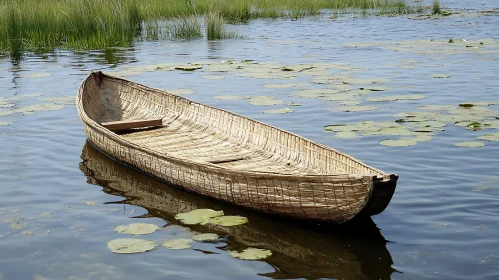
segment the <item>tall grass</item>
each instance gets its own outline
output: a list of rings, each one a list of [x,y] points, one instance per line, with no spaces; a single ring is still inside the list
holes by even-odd
[[[432,10],[432,14],[441,14],[440,2],[439,0],[435,0],[433,1]]]
[[[221,39],[232,38],[236,37],[236,34],[232,32],[227,32],[225,29],[225,22],[224,18],[220,12],[211,11],[206,14],[205,18],[205,22],[206,36],[208,40],[216,40]]]
[[[207,39],[220,37],[219,28],[223,29],[224,23],[244,22],[257,18],[273,18],[286,17],[298,19],[305,16],[318,14],[327,9],[339,12],[363,12],[369,14],[394,14],[415,12],[415,7],[406,4],[405,0],[167,0],[8,0],[0,0],[0,53],[9,52],[11,56],[21,56],[24,50],[37,51],[51,51],[57,48],[70,49],[99,49],[109,47],[130,46],[136,39],[157,40],[163,38],[196,38],[202,34],[198,20],[204,16],[210,26],[206,31]],[[167,28],[162,28],[159,23],[169,23]],[[231,33],[222,33],[221,37],[228,37]],[[212,11],[217,11],[218,17],[211,15]]]
[[[201,29],[201,24],[197,16],[191,15],[192,16],[181,17],[174,20],[168,24],[168,36],[173,39],[182,38],[188,39],[199,38],[203,36]]]

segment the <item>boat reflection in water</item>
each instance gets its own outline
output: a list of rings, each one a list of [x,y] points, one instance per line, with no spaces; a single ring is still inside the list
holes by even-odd
[[[333,227],[318,226],[289,220],[283,220],[243,210],[181,190],[119,163],[107,157],[87,142],[83,148],[80,168],[87,177],[89,184],[102,186],[105,193],[125,197],[123,201],[113,203],[135,205],[145,208],[151,216],[162,218],[171,224],[183,225],[174,218],[176,214],[202,208],[207,208],[224,211],[226,215],[238,215],[247,217],[250,223],[234,227],[212,227],[200,225],[186,226],[196,231],[216,233],[227,237],[227,246],[222,249],[229,250],[241,250],[251,246],[271,250],[274,254],[265,261],[275,268],[275,272],[264,274],[275,279],[303,278],[310,279],[327,278],[350,279],[389,279],[393,271],[391,255],[387,249],[385,240],[371,218],[351,224]]]

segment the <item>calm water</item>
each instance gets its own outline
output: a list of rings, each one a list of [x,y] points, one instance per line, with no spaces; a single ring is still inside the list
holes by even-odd
[[[325,16],[298,21],[256,21],[233,27],[244,39],[219,41],[155,42],[139,43],[132,49],[82,53],[63,52],[43,57],[28,55],[20,63],[13,63],[7,58],[0,58],[0,97],[9,98],[16,95],[33,95],[15,100],[13,108],[0,108],[0,122],[11,122],[0,128],[0,279],[254,279],[258,278],[419,279],[499,279],[499,142],[485,141],[486,145],[479,148],[455,147],[456,142],[475,141],[475,137],[498,130],[472,131],[449,124],[431,140],[408,147],[385,147],[377,143],[388,137],[372,136],[352,140],[332,139],[333,133],[324,131],[324,125],[365,121],[396,121],[394,114],[413,111],[422,105],[457,105],[461,102],[499,101],[499,55],[497,50],[444,54],[396,51],[376,46],[355,48],[343,46],[348,43],[387,42],[405,42],[419,40],[471,40],[499,39],[499,15],[454,17],[437,20],[416,20],[404,18],[360,18],[344,17],[336,22]],[[129,67],[202,61],[249,60],[282,64],[311,63],[347,63],[353,67],[370,69],[352,74],[358,78],[386,78],[392,80],[383,86],[392,87],[383,95],[424,94],[426,99],[378,103],[379,110],[358,113],[329,111],[333,103],[287,96],[293,89],[269,89],[262,85],[284,81],[234,76],[223,72],[224,80],[202,79],[206,72],[154,71],[139,73],[127,78],[155,87],[166,89],[184,88],[198,90],[188,98],[236,112],[297,133],[350,154],[375,167],[401,175],[392,203],[383,213],[360,225],[337,228],[318,227],[274,219],[248,212],[183,192],[112,161],[87,144],[81,123],[71,99],[42,100],[46,98],[72,97],[89,71],[119,72]],[[217,243],[194,243],[192,249],[175,251],[161,248],[143,254],[127,255],[111,254],[105,244],[110,240],[124,236],[113,231],[114,227],[140,221],[164,227],[146,238],[158,241],[188,236],[193,232],[214,232],[224,237]],[[174,219],[175,214],[198,208],[223,209],[225,213],[246,216],[250,222],[244,226],[229,228],[198,226],[186,227]],[[220,94],[269,95],[282,100],[304,104],[287,115],[264,114],[263,111],[284,106],[263,107],[250,105],[246,102],[213,99]],[[273,256],[264,261],[245,261],[232,258],[227,251],[242,250],[248,247],[272,249]],[[1,112],[40,103],[65,105],[62,109],[1,116]],[[476,1],[474,8],[487,9],[498,8],[494,1]],[[470,1],[449,1],[445,6],[465,9]],[[408,60],[416,61],[412,68],[398,67]],[[448,79],[433,79],[432,74],[448,74]],[[496,112],[495,117],[499,117],[499,104],[486,107]],[[291,83],[309,82],[310,78],[299,77]]]

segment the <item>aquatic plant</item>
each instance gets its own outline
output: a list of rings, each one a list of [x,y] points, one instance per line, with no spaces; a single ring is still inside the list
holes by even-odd
[[[441,14],[440,2],[439,0],[435,0],[433,1],[432,10],[432,14]]]
[[[395,14],[416,12],[418,8],[407,4],[405,0],[275,0],[174,0],[168,1],[146,0],[46,0],[42,1],[30,0],[2,0],[0,4],[0,26],[0,53],[8,53],[12,57],[20,58],[25,51],[48,52],[58,49],[101,49],[111,47],[124,47],[132,45],[137,39],[148,40],[156,40],[168,38],[197,38],[202,36],[202,29],[199,21],[203,16],[206,20],[206,36],[210,39],[232,38],[237,36],[233,33],[223,31],[226,23],[246,22],[252,19],[285,17],[297,19],[310,15],[315,15],[327,10],[342,13],[385,14]]]
[[[225,21],[222,15],[218,12],[209,12],[205,17],[205,24],[206,36],[208,40],[216,40],[221,39],[232,38],[236,37],[236,33],[225,31]]]
[[[203,36],[201,30],[201,25],[197,17],[193,15],[190,16],[177,18],[168,24],[168,36],[173,39],[178,38],[187,38],[185,39],[199,38]]]

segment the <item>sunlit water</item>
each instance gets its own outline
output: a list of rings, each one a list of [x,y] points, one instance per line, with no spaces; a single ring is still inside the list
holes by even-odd
[[[63,109],[59,110],[0,116],[0,122],[11,122],[0,130],[0,279],[253,279],[257,278],[422,279],[499,279],[499,142],[487,141],[481,148],[464,148],[453,145],[498,130],[474,131],[449,124],[431,140],[408,147],[388,147],[377,144],[385,136],[366,136],[352,140],[337,139],[324,130],[324,125],[365,121],[395,121],[393,114],[414,111],[421,105],[457,105],[461,102],[499,101],[499,53],[423,54],[400,52],[374,47],[344,47],[346,43],[395,42],[422,40],[462,40],[499,39],[498,15],[455,17],[433,20],[414,20],[400,17],[364,18],[343,17],[338,20],[320,17],[296,21],[282,20],[272,21],[260,20],[233,27],[244,39],[217,41],[155,42],[139,43],[133,49],[79,54],[64,52],[44,57],[29,55],[17,64],[6,58],[0,59],[0,96],[5,98],[26,94],[44,94],[15,100],[14,109],[45,102],[38,98],[75,96],[80,83],[90,71],[120,72],[131,66],[203,61],[244,60],[279,63],[283,65],[301,63],[347,63],[353,67],[370,69],[353,74],[356,78],[387,78],[392,80],[384,85],[393,88],[382,95],[424,94],[426,99],[377,103],[365,101],[362,105],[379,106],[379,110],[364,112],[339,112],[326,109],[338,106],[332,102],[287,96],[296,89],[268,89],[263,84],[308,82],[311,77],[288,81],[234,77],[232,73],[222,73],[224,80],[202,79],[206,72],[155,71],[129,76],[131,80],[162,89],[186,88],[196,90],[189,98],[266,122],[343,151],[375,167],[400,176],[396,192],[388,208],[370,223],[344,228],[325,228],[278,220],[238,209],[178,190],[110,160],[88,145],[75,106],[66,100]],[[193,232],[215,232],[223,237],[216,243],[194,243],[192,249],[174,251],[159,247],[150,252],[132,255],[111,254],[106,245],[109,240],[125,237],[112,229],[137,221],[156,224],[163,229],[143,238],[159,241],[188,236]],[[250,222],[242,227],[216,228],[205,226],[186,227],[174,219],[174,214],[197,208],[223,209],[226,213],[247,216]],[[219,100],[212,97],[226,94],[269,95],[282,100],[304,104],[290,114],[263,114],[265,110],[286,107],[282,105],[267,107],[249,105],[246,101]],[[241,250],[248,247],[271,249],[273,256],[264,261],[242,261],[229,256],[229,250]],[[399,68],[403,60],[416,60],[415,68]],[[466,2],[460,1],[443,6],[466,8]],[[487,0],[479,9],[497,8]],[[434,79],[432,74],[448,74],[450,78]],[[499,111],[498,104],[486,108]],[[423,68],[422,64],[439,64]]]

